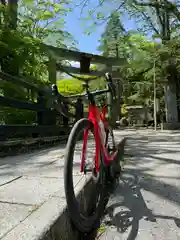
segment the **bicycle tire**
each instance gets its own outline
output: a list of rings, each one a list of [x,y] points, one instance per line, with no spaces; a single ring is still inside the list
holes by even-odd
[[[92,122],[87,119],[83,118],[76,122],[69,136],[66,149],[65,161],[64,170],[64,181],[65,193],[69,215],[69,216],[77,229],[81,232],[83,233],[87,233],[91,231],[94,227],[96,223],[101,215],[104,206],[103,201],[104,201],[105,181],[106,174],[105,172],[105,168],[103,164],[100,164],[99,179],[100,183],[102,184],[100,189],[99,194],[100,199],[97,207],[93,209],[92,213],[91,214],[87,216],[83,216],[78,209],[77,205],[77,201],[75,195],[73,184],[72,167],[73,169],[73,160],[74,152],[78,134],[80,133],[82,129],[86,129],[90,127],[92,131],[93,130],[93,126]],[[103,155],[101,150],[101,161],[103,156]],[[93,177],[92,180],[93,182]]]

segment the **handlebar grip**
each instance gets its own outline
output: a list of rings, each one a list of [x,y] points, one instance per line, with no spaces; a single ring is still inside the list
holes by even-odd
[[[113,83],[111,82],[113,82],[112,79],[112,75],[109,73],[105,73],[105,75],[107,82]]]

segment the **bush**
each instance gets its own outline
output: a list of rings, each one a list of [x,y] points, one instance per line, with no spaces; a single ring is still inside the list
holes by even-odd
[[[66,79],[58,80],[57,84],[58,88],[58,91],[63,94],[68,96],[69,95],[79,94],[83,92],[82,82],[78,80],[71,78],[73,79]]]

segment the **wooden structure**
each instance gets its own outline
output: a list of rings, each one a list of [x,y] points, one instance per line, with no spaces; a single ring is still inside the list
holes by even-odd
[[[9,139],[18,138],[37,137],[42,136],[40,137],[49,136],[54,136],[58,133],[59,134],[63,134],[62,130],[62,126],[53,126],[50,122],[50,118],[49,120],[46,116],[43,124],[38,124],[36,121],[34,124],[30,125],[20,124],[21,125],[14,124],[8,125],[4,124],[0,125],[0,141],[4,141]],[[17,109],[22,109],[32,111],[37,113],[39,112],[43,112],[45,117],[45,115],[49,116],[50,113],[51,115],[51,110],[42,103],[30,101],[31,100],[23,100],[15,99],[10,96],[0,96],[0,104],[1,106],[5,106]],[[23,79],[18,77],[11,76],[2,72],[0,72],[0,77],[1,81],[13,83],[16,87],[23,87],[26,89],[31,89],[38,94],[40,90],[48,97],[50,97],[50,93],[47,91],[45,91],[43,85],[42,87],[28,82],[27,79]]]
[[[56,83],[56,76],[58,71],[69,73],[86,75],[93,76],[101,76],[108,71],[112,72],[113,66],[118,67],[123,63],[121,59],[106,58],[101,56],[63,49],[52,47],[53,46],[42,45],[42,51],[44,51],[49,59],[48,63],[49,69],[49,79],[51,83]],[[61,124],[57,123],[56,119],[58,115],[57,113],[54,115],[50,107],[41,102],[43,101],[37,102],[14,99],[9,96],[0,96],[0,105],[14,108],[27,110],[44,113],[43,121],[41,121],[41,124],[37,122],[32,125],[0,125],[0,141],[5,141],[9,139],[21,137],[23,138],[28,137],[38,137],[47,136],[45,137],[53,136],[66,135],[72,125],[70,125],[68,129],[64,129]],[[27,89],[32,89],[37,95],[40,91],[43,96],[51,100],[51,95],[50,86],[38,85],[34,84],[25,77],[18,77],[12,76],[2,72],[0,72],[0,80],[2,81],[9,82],[18,86],[18,85]],[[74,67],[62,66],[61,63],[62,59],[67,60],[80,62],[80,69]],[[92,63],[104,64],[104,67],[99,71],[90,71],[90,64]],[[115,123],[116,117],[114,107],[117,107],[113,102],[114,100],[109,98],[109,102],[111,106],[112,118],[112,123]],[[54,120],[48,119],[48,116],[56,116]],[[113,76],[117,79],[118,77],[115,73]]]

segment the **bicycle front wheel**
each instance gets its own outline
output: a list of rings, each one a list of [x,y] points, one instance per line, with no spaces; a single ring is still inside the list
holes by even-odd
[[[87,201],[87,196],[81,196],[81,200],[78,200],[75,191],[73,180],[73,167],[75,167],[73,163],[74,158],[80,157],[79,159],[79,167],[78,169],[80,174],[80,169],[81,156],[77,156],[80,154],[75,154],[75,147],[77,143],[82,142],[84,130],[87,130],[92,133],[94,138],[94,127],[91,121],[87,119],[81,119],[75,124],[71,132],[67,143],[65,159],[64,172],[64,179],[65,193],[69,215],[72,221],[78,230],[84,233],[90,232],[93,228],[100,216],[102,212],[104,206],[103,201],[104,201],[105,179],[105,173],[104,166],[102,163],[102,157],[103,157],[102,153],[100,154],[101,158],[99,173],[94,176],[94,168],[95,164],[94,163],[95,159],[93,158],[94,154],[92,152],[92,158],[91,165],[92,171],[91,173],[93,185],[95,191],[89,193],[85,193],[89,195]],[[88,204],[93,207],[89,213]],[[83,204],[82,201],[86,201]],[[75,165],[77,166],[77,162]],[[86,168],[86,162],[85,165]],[[84,205],[84,207],[81,206]]]

